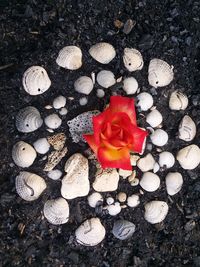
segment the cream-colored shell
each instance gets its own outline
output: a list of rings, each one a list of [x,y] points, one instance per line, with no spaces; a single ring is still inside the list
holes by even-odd
[[[141,93],[138,95],[137,94],[137,99],[138,101],[136,106],[140,108],[142,111],[146,111],[152,107],[153,105],[153,98],[149,93],[143,92]]]
[[[152,201],[145,204],[145,210],[144,217],[149,223],[154,224],[159,223],[163,221],[167,215],[169,208],[167,203],[163,201]]]
[[[156,88],[166,86],[170,84],[174,77],[173,68],[173,66],[171,66],[166,62],[160,59],[155,58],[150,61],[150,62],[148,70],[148,80],[150,85]]]
[[[36,174],[24,171],[23,171],[19,173],[19,174],[16,178],[15,182],[16,190],[20,197],[25,200],[28,201],[32,201],[38,199],[39,197],[46,188],[46,184],[44,179]]]
[[[137,92],[138,88],[138,84],[137,80],[133,77],[127,77],[129,78],[125,78],[123,81],[123,89],[126,93],[127,95],[134,94]]]
[[[64,68],[67,69],[71,70],[75,70],[79,69],[82,65],[82,53],[81,49],[76,46],[66,46],[60,50],[58,56],[56,60],[56,62],[59,66]]]
[[[35,149],[29,144],[25,142],[21,141],[19,141],[13,146],[12,151],[12,158],[16,165],[20,167],[24,168],[28,167],[32,165],[37,155]]]
[[[142,172],[146,172],[153,169],[155,162],[154,158],[153,157],[149,152],[145,157],[141,158],[137,161],[137,166]]]
[[[140,185],[145,191],[149,192],[153,192],[157,190],[159,188],[160,184],[160,180],[159,176],[154,173],[150,172],[145,172],[143,175],[141,180],[140,181]]]
[[[119,175],[116,169],[106,169],[98,168],[96,173],[95,176],[95,180],[93,184],[93,187],[95,191],[102,192],[109,192],[117,190],[118,186],[119,179]]]
[[[128,71],[132,72],[137,70],[141,70],[142,69],[144,64],[143,59],[141,54],[138,50],[131,48],[125,48],[124,50],[123,59],[124,65]]]
[[[91,78],[87,76],[83,76],[79,77],[75,82],[74,85],[75,91],[77,91],[79,93],[86,94],[84,95],[89,95],[90,93],[93,89],[93,82]]]
[[[62,123],[62,121],[58,115],[56,114],[51,114],[47,116],[44,120],[45,123],[48,128],[52,129],[56,129],[60,127]]]
[[[147,114],[146,118],[146,122],[152,127],[154,128],[158,126],[162,123],[163,118],[161,113],[156,109],[152,110],[149,114]]]
[[[180,191],[182,187],[183,181],[183,179],[181,174],[177,172],[172,172],[168,173],[165,179],[166,185],[167,193],[172,196],[173,195],[174,195]]]
[[[101,70],[97,75],[97,81],[99,85],[105,88],[108,88],[112,86],[116,83],[116,80],[114,75],[113,72],[112,72],[108,70]]]
[[[104,227],[101,223],[100,219],[98,218],[92,218],[83,222],[78,228],[75,232],[75,235],[77,242],[85,246],[94,246],[98,244],[104,239],[106,232]]]
[[[39,95],[47,91],[51,85],[51,82],[48,75],[46,71],[43,67],[37,66],[33,66],[29,68],[28,68],[23,75],[22,81],[23,85],[24,88],[27,93],[31,95]]]
[[[116,55],[116,52],[114,48],[111,44],[105,42],[101,42],[91,46],[90,50],[89,48],[89,53],[92,57],[94,59],[100,63],[104,64],[108,64],[109,62],[113,60],[113,59]]]
[[[60,197],[60,198],[49,200],[44,204],[44,208],[43,210],[45,218],[47,219],[49,223],[56,225],[64,224],[68,221],[69,217],[69,207],[68,203],[64,198]]]
[[[41,127],[43,121],[39,112],[36,108],[32,106],[29,106],[22,109],[17,113],[16,118],[16,127],[18,131],[25,133],[33,132],[34,131]]]
[[[40,138],[34,142],[33,145],[36,151],[40,154],[44,154],[48,152],[50,147],[50,145],[47,140],[46,138]]]
[[[169,108],[172,110],[185,110],[187,108],[188,104],[188,99],[186,95],[179,91],[175,91],[170,95],[169,102]]]
[[[175,163],[175,159],[172,153],[171,153],[167,151],[163,151],[165,152],[161,152],[159,155],[159,163],[160,167],[162,167],[163,169],[163,167],[167,168],[167,169],[172,167]]]
[[[61,95],[57,97],[53,100],[53,106],[55,109],[59,109],[65,106],[66,104],[66,98],[63,96]]]
[[[178,151],[177,157],[176,157],[179,162],[179,163],[183,169],[189,170],[194,169],[199,165],[200,161],[200,148],[196,145],[192,144],[192,145],[187,146]]]
[[[196,134],[196,126],[194,122],[190,116],[186,115],[185,115],[180,123],[179,128],[179,138],[185,141],[189,141],[193,140]]]
[[[167,132],[163,131],[165,130],[160,129],[156,129],[150,136],[152,143],[157,146],[164,146],[168,141],[168,136]]]
[[[93,192],[93,193],[89,195],[87,199],[88,201],[88,203],[90,207],[95,208],[98,202],[103,202],[103,198],[101,194],[97,192]]]

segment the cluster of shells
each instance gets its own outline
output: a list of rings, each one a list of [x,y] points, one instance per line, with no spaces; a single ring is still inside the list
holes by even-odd
[[[105,68],[96,74],[92,72],[91,76],[81,76],[74,83],[74,90],[83,95],[80,99],[80,105],[87,105],[87,97],[94,89],[95,82],[100,87],[96,91],[97,97],[102,98],[106,94],[106,90],[112,90],[112,86],[120,82],[122,88],[126,94],[137,99],[137,106],[138,112],[144,112],[150,135],[145,145],[155,146],[159,153],[157,159],[150,153],[143,155],[145,148],[141,155],[131,154],[131,164],[134,170],[128,171],[120,169],[102,169],[91,152],[85,156],[80,153],[76,153],[69,157],[67,155],[66,137],[64,132],[54,133],[62,124],[62,117],[66,115],[68,111],[66,107],[67,96],[58,95],[51,104],[45,105],[46,109],[52,110],[51,114],[43,118],[36,107],[28,106],[22,109],[17,113],[15,121],[17,130],[23,133],[32,133],[45,125],[48,132],[46,136],[40,138],[29,144],[21,140],[14,145],[12,151],[12,157],[15,164],[21,168],[28,168],[34,163],[38,155],[44,155],[43,159],[45,162],[43,170],[51,180],[61,180],[61,194],[59,198],[46,200],[43,211],[44,216],[49,223],[56,225],[67,223],[70,215],[70,208],[67,201],[79,197],[87,197],[88,204],[98,214],[100,210],[111,216],[115,216],[120,213],[122,209],[129,208],[131,212],[140,205],[140,199],[146,190],[152,194],[152,201],[145,203],[144,210],[144,219],[152,224],[163,222],[168,213],[169,207],[166,201],[154,199],[153,192],[160,188],[160,173],[164,170],[169,170],[165,178],[166,189],[169,196],[177,194],[181,189],[184,179],[179,172],[170,171],[177,160],[182,168],[188,170],[194,169],[200,164],[200,150],[197,145],[190,143],[195,137],[197,129],[194,121],[189,115],[185,115],[181,120],[178,131],[179,138],[187,144],[174,155],[162,148],[168,143],[168,133],[162,127],[164,123],[162,114],[154,105],[154,100],[151,94],[147,92],[141,92],[137,81],[132,73],[141,70],[144,64],[142,55],[138,50],[131,48],[124,48],[123,62],[126,69],[132,74],[128,77],[115,78],[115,74]],[[48,179],[22,169],[16,177],[16,190],[20,197],[26,201],[33,201],[39,198],[47,187]],[[40,66],[32,66],[25,71],[22,80],[23,87],[26,92],[34,97],[47,91],[51,87],[51,82],[46,70]],[[90,218],[82,223],[75,232],[76,242],[86,246],[93,246],[98,244],[105,238],[106,230],[98,217]],[[148,81],[151,87],[157,88],[169,85],[174,78],[173,67],[163,60],[155,58],[150,61],[148,69]],[[73,143],[83,142],[82,134],[92,130],[92,117],[101,111],[92,110],[81,114],[67,122]],[[78,70],[82,65],[82,50],[75,46],[66,46],[59,52],[56,62],[59,66],[68,70]],[[89,49],[89,53],[94,60],[104,65],[110,63],[116,55],[114,47],[110,44],[103,42],[94,45]],[[121,219],[114,222],[112,233],[117,238],[123,240],[131,237],[136,229],[135,223]],[[169,108],[174,111],[186,110],[188,105],[188,97],[179,90],[174,90],[169,97]],[[123,183],[123,179],[127,180],[131,186],[138,188],[138,192],[130,195],[125,192],[120,192],[113,197],[108,192],[116,192],[119,182]],[[89,160],[96,164],[97,168],[94,181],[91,186],[89,178]],[[64,174],[57,166],[61,160],[67,158],[64,169]],[[139,178],[137,174],[138,169],[144,174]]]

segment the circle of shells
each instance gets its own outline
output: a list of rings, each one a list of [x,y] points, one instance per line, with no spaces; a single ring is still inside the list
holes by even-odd
[[[48,200],[44,205],[43,213],[48,222],[55,225],[67,223],[70,215],[70,208],[67,200],[87,196],[89,206],[97,210],[102,209],[111,216],[115,216],[120,213],[123,208],[135,209],[140,203],[140,199],[144,191],[153,192],[160,188],[160,178],[157,172],[169,169],[175,165],[175,158],[173,154],[167,151],[160,152],[157,162],[150,152],[146,156],[131,154],[131,166],[137,166],[143,173],[142,178],[138,178],[135,170],[130,171],[119,169],[102,169],[90,151],[87,158],[79,153],[73,154],[65,163],[64,174],[56,167],[63,157],[67,155],[66,138],[64,132],[37,139],[32,145],[22,141],[17,142],[12,148],[12,158],[15,164],[22,168],[28,168],[33,164],[38,154],[45,155],[53,147],[53,151],[48,155],[44,170],[50,179],[57,180],[62,178],[61,197]],[[106,90],[121,81],[122,87],[126,94],[131,96],[136,95],[138,112],[147,111],[146,121],[149,125],[150,137],[150,145],[155,145],[158,149],[168,143],[168,133],[162,129],[163,116],[158,109],[153,106],[154,102],[152,95],[146,92],[141,92],[137,81],[133,76],[116,79],[115,74],[108,70],[101,70],[95,78],[95,72],[88,76],[81,76],[74,83],[74,90],[84,96],[80,98],[80,105],[87,105],[87,97],[93,89],[96,81],[101,88],[96,91],[97,97],[101,98],[105,96]],[[35,131],[45,124],[48,132],[52,133],[61,126],[62,122],[61,118],[67,114],[66,97],[60,95],[53,100],[52,106],[47,104],[46,109],[55,109],[59,111],[59,115],[53,112],[43,119],[38,109],[32,106],[28,106],[20,110],[16,116],[16,127],[19,132],[28,133]],[[37,174],[22,170],[15,179],[16,190],[20,197],[27,201],[33,201],[39,198],[46,188],[46,181]],[[98,244],[105,238],[106,230],[99,218],[90,218],[82,223],[75,232],[76,242],[86,246],[93,246]],[[46,70],[40,66],[32,66],[25,71],[22,80],[24,90],[29,94],[34,96],[42,94],[50,88],[51,82]],[[148,69],[148,83],[155,88],[163,87],[170,84],[174,76],[173,67],[163,60],[155,58],[150,61]],[[76,143],[83,141],[82,134],[92,130],[92,116],[99,114],[99,110],[93,110],[83,113],[67,122],[72,139]],[[70,70],[78,70],[82,65],[82,50],[75,46],[66,46],[59,52],[56,62],[60,67]],[[200,162],[200,149],[196,144],[190,144],[177,152],[176,159],[182,168],[189,170],[196,168]],[[169,208],[166,201],[154,200],[145,204],[144,219],[152,224],[160,223],[166,218]],[[89,53],[93,59],[104,65],[112,61],[116,54],[114,47],[108,43],[102,42],[94,45],[89,49]],[[124,48],[123,62],[126,69],[131,73],[142,69],[144,64],[142,56],[138,50],[131,48]],[[135,231],[136,227],[132,221],[118,220],[114,222],[112,233],[117,238],[123,240],[131,237]],[[185,115],[182,119],[179,126],[179,138],[187,142],[192,141],[196,134],[196,126],[191,116]],[[177,194],[181,189],[183,182],[183,178],[180,172],[168,172],[165,179],[166,189],[169,196]],[[140,185],[141,189],[138,194],[133,194],[129,196],[124,192],[119,192],[115,198],[107,197],[105,202],[102,193],[116,191],[118,187],[120,177],[127,179],[132,187]],[[169,97],[169,108],[174,111],[185,110],[188,105],[188,97],[180,91],[176,90]],[[88,196],[90,189],[88,160],[94,160],[97,166],[95,179],[92,185],[94,191]]]

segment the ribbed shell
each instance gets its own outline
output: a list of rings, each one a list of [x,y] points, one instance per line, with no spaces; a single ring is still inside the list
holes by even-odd
[[[162,222],[165,218],[168,212],[169,208],[167,203],[163,201],[150,201],[152,202],[148,202],[145,206],[145,212],[144,216],[147,221],[152,224],[154,224]]]
[[[84,94],[89,95],[93,88],[93,86],[94,86],[91,78],[86,76],[82,76],[76,80],[74,84],[75,92],[76,90],[79,94],[80,93]]]
[[[56,62],[59,66],[65,68],[65,69],[74,70],[79,69],[82,65],[82,53],[81,49],[76,46],[67,46],[63,48],[62,48],[59,53],[58,58],[57,56]]]
[[[196,134],[196,126],[194,122],[190,116],[186,115],[185,115],[182,120],[179,126],[179,138],[185,141],[189,141],[193,140]]]
[[[16,124],[17,130],[21,132],[26,133],[32,132],[38,129],[42,125],[43,121],[39,112],[36,108],[32,106],[29,106],[24,108],[19,111],[16,117]]]
[[[97,80],[98,84],[105,88],[108,88],[115,84],[116,82],[114,74],[110,71],[106,70],[104,70],[100,71],[97,75]]]
[[[43,67],[37,66],[31,66],[33,67],[28,68],[23,75],[22,81],[23,85],[24,88],[27,93],[31,95],[39,95],[43,93],[48,90],[51,85],[51,82],[48,75],[46,71]]]
[[[121,240],[123,240],[127,239],[131,237],[135,231],[135,224],[132,223],[132,222],[125,220],[118,220],[114,222],[114,225],[112,231],[113,235],[117,238]]]
[[[142,69],[144,64],[142,55],[141,54],[138,50],[131,48],[125,48],[124,50],[123,59],[124,65],[128,71],[132,72],[137,70],[141,70]]]
[[[107,64],[116,56],[116,52],[114,48],[111,44],[105,42],[101,42],[92,46],[89,50],[89,54],[97,61],[103,64]]]
[[[169,100],[169,106],[171,110],[185,110],[187,108],[188,104],[188,99],[186,95],[179,91],[176,91],[172,93]]]
[[[28,201],[32,201],[38,199],[39,197],[46,188],[46,184],[44,179],[36,174],[24,171],[22,172],[20,172],[15,181],[16,190],[20,197],[25,200]]]

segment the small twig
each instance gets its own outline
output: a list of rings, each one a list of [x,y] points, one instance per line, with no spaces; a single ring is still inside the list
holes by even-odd
[[[5,64],[7,65],[0,66],[0,70],[3,70],[10,67],[14,65],[14,63],[9,63],[11,64]]]

